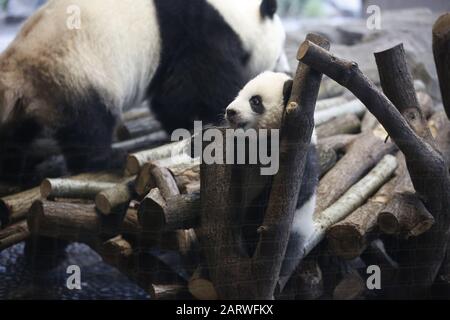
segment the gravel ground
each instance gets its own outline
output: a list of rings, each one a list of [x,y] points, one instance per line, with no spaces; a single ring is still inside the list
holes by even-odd
[[[105,264],[97,254],[85,245],[75,243],[68,246],[66,250],[68,257],[54,269],[39,275],[35,274],[26,262],[23,254],[24,244],[17,245],[0,253],[0,300],[32,299],[47,300],[111,300],[138,300],[149,299],[148,295],[141,289],[131,282],[117,270]],[[68,290],[66,284],[68,275],[66,271],[69,265],[78,265],[81,271],[82,290]]]

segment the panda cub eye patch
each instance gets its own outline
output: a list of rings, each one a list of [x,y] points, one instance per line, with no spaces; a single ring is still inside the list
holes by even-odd
[[[263,105],[261,96],[257,95],[258,96],[253,96],[249,101],[251,108],[254,112],[260,114],[264,113],[265,109],[264,105]]]

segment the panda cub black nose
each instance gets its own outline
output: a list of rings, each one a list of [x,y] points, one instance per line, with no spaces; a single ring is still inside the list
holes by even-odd
[[[233,117],[237,115],[237,112],[235,110],[229,109],[227,111],[227,117]]]

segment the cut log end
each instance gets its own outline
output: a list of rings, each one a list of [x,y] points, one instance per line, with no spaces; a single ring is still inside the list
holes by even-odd
[[[378,225],[381,231],[387,234],[397,234],[400,230],[400,225],[398,220],[392,213],[388,212],[381,212],[378,217]]]
[[[101,192],[101,193],[98,194],[95,199],[95,203],[98,210],[104,214],[108,214],[111,213],[112,209],[113,209],[110,202],[108,198],[105,194]]]
[[[129,174],[131,175],[135,175],[139,173],[140,169],[140,163],[138,158],[134,155],[129,155],[127,159],[126,166],[126,168]]]
[[[328,230],[327,236],[328,242],[330,246],[335,254],[346,259],[352,259],[358,257],[362,253],[366,246],[364,235],[359,232],[353,227],[349,225],[335,225]]]
[[[433,34],[437,36],[443,36],[450,32],[450,13],[446,13],[442,15],[441,15],[435,23],[433,27]]]
[[[46,179],[41,183],[40,187],[40,191],[43,198],[47,198],[50,196],[52,189],[51,181],[48,179]]]

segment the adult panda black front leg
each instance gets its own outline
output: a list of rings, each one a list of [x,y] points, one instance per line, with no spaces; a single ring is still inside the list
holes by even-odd
[[[100,98],[94,98],[88,103],[84,103],[86,107],[74,113],[74,107],[67,108],[64,125],[57,129],[55,136],[65,157],[67,167],[71,173],[77,173],[113,169],[120,169],[125,163],[126,154],[118,151],[113,151],[111,146],[113,138],[114,129],[117,122],[117,117],[110,112],[111,108],[107,108]]]

